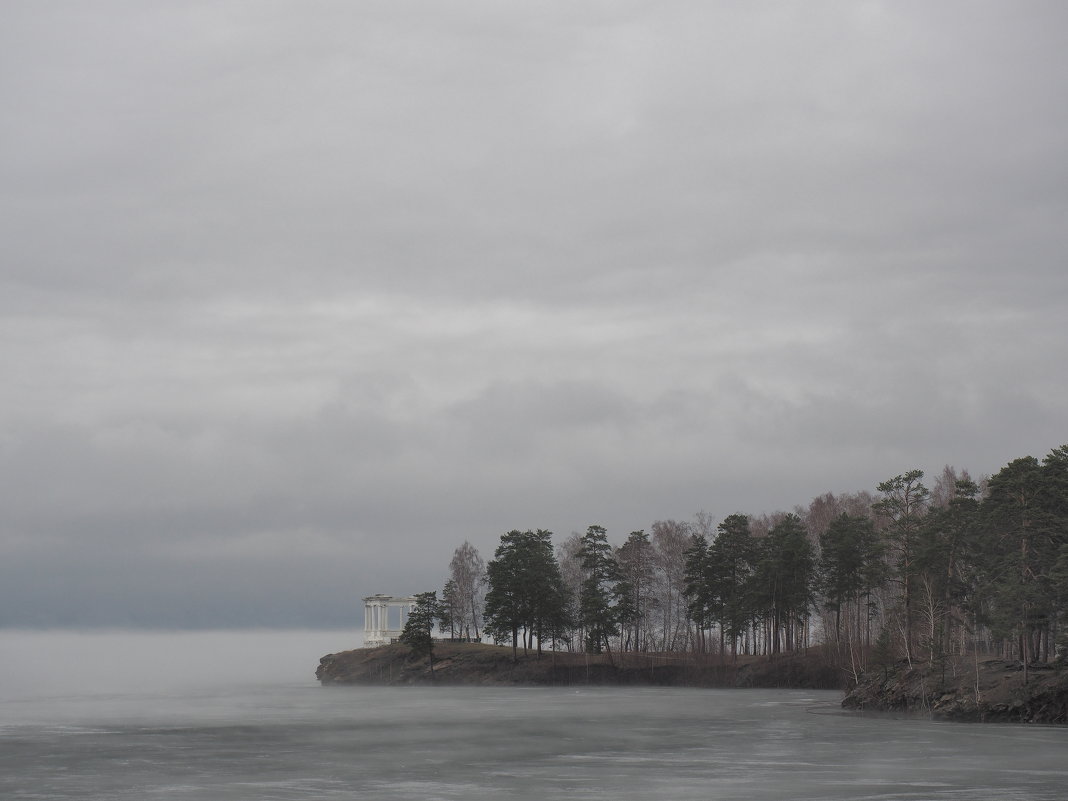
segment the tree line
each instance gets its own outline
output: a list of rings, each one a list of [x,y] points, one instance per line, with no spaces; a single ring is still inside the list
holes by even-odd
[[[549,530],[512,530],[503,535],[488,565],[467,541],[454,554],[440,601],[435,593],[421,594],[432,614],[418,618],[428,640],[434,623],[454,637],[474,640],[486,635],[518,652],[554,648],[602,653],[639,652],[718,654],[733,659],[744,653],[774,656],[824,644],[857,672],[872,658],[942,661],[967,653],[995,653],[1030,664],[1066,657],[1068,637],[1068,446],[1061,446],[1041,460],[1029,456],[1012,461],[992,477],[978,481],[947,466],[928,488],[923,471],[911,470],[879,483],[875,493],[824,494],[792,512],[757,516],[735,513],[718,522],[701,512],[691,521],[656,521],[649,531],[634,530],[617,546],[610,543],[605,529],[595,524],[555,545]]]

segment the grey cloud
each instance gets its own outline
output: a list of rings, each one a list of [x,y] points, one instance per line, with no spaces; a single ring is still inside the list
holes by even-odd
[[[855,491],[916,465],[936,472],[947,461],[978,475],[1063,443],[1068,279],[1064,265],[1068,108],[1060,100],[1068,18],[1052,4],[866,3],[835,9],[776,3],[665,4],[323,3],[313,11],[287,2],[154,5],[114,0],[100,5],[11,3],[0,38],[0,371],[0,580],[3,624],[345,625],[360,594],[436,587],[453,548],[469,538],[488,556],[503,530],[546,526],[561,535],[601,522],[617,537],[660,518],[789,508],[825,491]]]

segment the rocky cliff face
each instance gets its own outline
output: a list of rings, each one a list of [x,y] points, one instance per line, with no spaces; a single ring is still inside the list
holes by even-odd
[[[843,707],[850,709],[920,713],[951,720],[964,721],[1068,723],[1068,670],[1063,666],[1031,666],[1025,683],[1022,665],[998,660],[985,660],[979,663],[967,662],[935,668],[925,664],[901,662],[882,668],[874,668],[864,673],[843,700]]]

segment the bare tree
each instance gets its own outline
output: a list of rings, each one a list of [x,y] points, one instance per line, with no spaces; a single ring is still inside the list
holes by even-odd
[[[956,468],[949,465],[945,465],[941,474],[935,480],[930,492],[930,508],[948,508],[950,504],[958,495],[958,481],[972,482],[969,472],[965,469],[958,472]]]
[[[651,529],[657,567],[659,606],[661,614],[661,639],[658,650],[669,651],[679,650],[687,646],[688,621],[685,593],[686,551],[690,547],[692,530],[688,523],[669,520],[654,522]]]
[[[450,571],[451,581],[455,583],[456,595],[462,608],[456,626],[470,639],[473,628],[475,640],[480,638],[479,629],[486,572],[485,563],[474,546],[467,541],[456,549],[450,562]]]
[[[615,556],[622,578],[626,599],[621,605],[628,613],[620,633],[621,644],[620,650],[648,651],[652,646],[651,626],[653,622],[651,612],[659,606],[660,600],[655,593],[657,562],[653,545],[644,530],[632,531],[625,543],[615,550]]]
[[[796,513],[801,517],[810,536],[814,542],[818,542],[820,535],[826,531],[833,520],[838,517],[842,510],[840,500],[832,493],[828,492],[813,499],[806,510],[798,506]]]
[[[560,544],[556,546],[556,555],[568,601],[572,606],[570,618],[579,625],[567,640],[568,649],[572,650],[576,642],[581,643],[585,642],[585,633],[575,606],[579,597],[584,576],[582,565],[581,551],[582,547],[581,535],[573,531],[570,536]]]

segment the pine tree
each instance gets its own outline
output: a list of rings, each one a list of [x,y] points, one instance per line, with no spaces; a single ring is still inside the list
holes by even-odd
[[[567,594],[553,550],[550,532],[542,530],[535,532],[513,530],[502,536],[494,558],[487,567],[489,586],[485,601],[485,629],[499,641],[510,636],[512,641],[513,659],[518,660],[519,631],[523,631],[524,651],[535,640],[540,655],[542,638],[557,639],[568,627],[568,605]]]
[[[580,616],[587,634],[586,650],[601,654],[602,646],[610,651],[609,638],[619,633],[618,595],[621,578],[611,547],[607,541],[606,531],[602,526],[590,525],[582,539],[581,560],[584,576],[581,588],[579,606]]]
[[[499,641],[510,635],[513,649],[513,661],[518,659],[518,633],[525,619],[527,606],[523,538],[522,533],[515,529],[502,536],[494,556],[487,566],[488,590],[485,597],[484,618],[484,628]]]
[[[831,521],[827,528],[819,537],[820,553],[818,579],[824,607],[835,613],[835,642],[840,641],[842,609],[849,603],[859,603],[860,595],[871,589],[872,566],[879,563],[874,527],[870,518],[852,515],[843,512]]]
[[[708,541],[702,533],[692,535],[690,548],[685,552],[684,594],[687,601],[687,613],[696,626],[700,652],[706,652],[705,635],[714,620],[718,619],[717,599],[714,594],[714,588],[710,579],[710,562]]]
[[[1039,658],[1042,633],[1047,631],[1052,610],[1050,602],[1049,569],[1057,559],[1057,535],[1054,529],[1053,506],[1042,465],[1033,457],[1024,457],[1012,461],[990,480],[988,496],[981,506],[988,527],[987,570],[993,584],[990,608],[990,621],[996,635],[1014,638],[1026,673],[1028,665]]]
[[[439,606],[440,610],[439,622],[442,631],[448,631],[450,637],[456,639],[457,631],[463,622],[464,605],[456,584],[455,580],[449,578],[443,589],[441,601]]]
[[[432,632],[441,615],[441,609],[436,592],[424,592],[416,595],[416,602],[410,611],[408,618],[400,637],[400,641],[410,647],[412,655],[418,658],[429,657],[430,670],[433,675],[433,641]]]
[[[531,538],[530,617],[529,626],[537,642],[537,652],[540,658],[543,643],[563,640],[571,626],[570,605],[567,589],[553,549],[551,532],[538,529]]]
[[[811,544],[800,518],[793,514],[787,514],[774,526],[762,543],[752,582],[751,597],[754,609],[761,612],[770,627],[771,637],[771,655],[795,648],[799,639],[797,635],[806,618],[811,605],[814,562]]]
[[[731,640],[731,653],[736,659],[738,640],[755,617],[752,609],[750,580],[753,572],[758,550],[750,532],[749,517],[743,514],[731,514],[717,527],[718,535],[709,548],[708,563],[709,596],[713,601],[712,605],[721,628],[721,653],[724,646],[724,638]]]
[[[902,608],[905,652],[908,658],[912,659],[914,607],[917,575],[915,560],[917,540],[922,520],[926,512],[930,493],[922,482],[924,471],[916,469],[878,484],[877,488],[883,497],[873,505],[873,509],[885,523],[888,544],[895,557],[895,575],[902,592]]]
[[[924,615],[927,621],[930,656],[934,659],[944,659],[951,653],[954,630],[966,626],[966,611],[972,608],[972,593],[981,537],[979,515],[978,486],[967,477],[957,479],[941,506],[931,510],[924,519],[917,538],[916,565],[922,586],[926,588]]]

